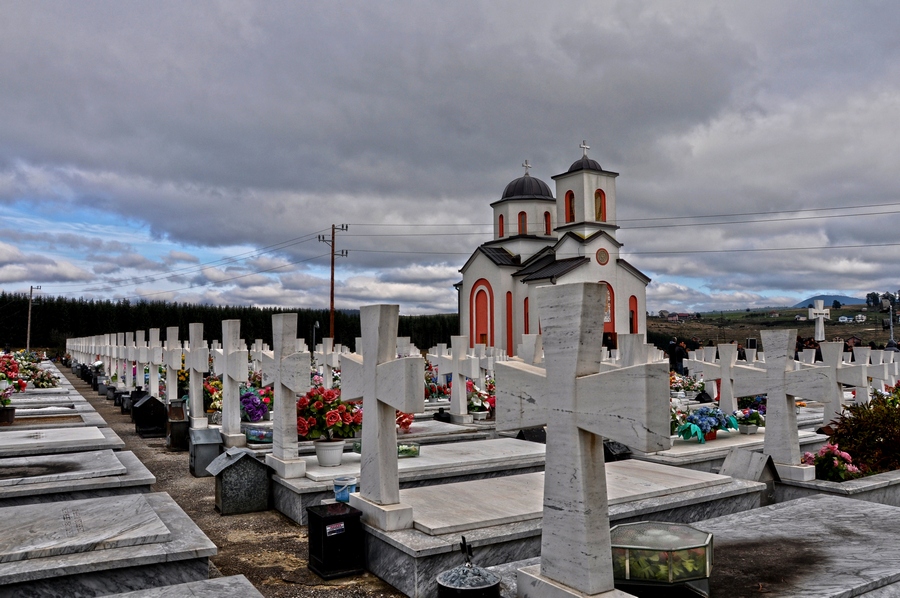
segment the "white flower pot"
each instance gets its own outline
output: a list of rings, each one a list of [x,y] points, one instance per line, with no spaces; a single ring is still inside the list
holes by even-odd
[[[339,440],[327,441],[329,440],[316,441],[313,443],[315,448],[318,464],[322,467],[333,467],[341,464],[345,443],[344,438]]]
[[[472,415],[474,420],[486,420],[488,416],[489,411],[476,411],[468,413]]]
[[[739,424],[738,427],[739,433],[744,434],[756,434],[758,430],[758,426],[750,424]]]

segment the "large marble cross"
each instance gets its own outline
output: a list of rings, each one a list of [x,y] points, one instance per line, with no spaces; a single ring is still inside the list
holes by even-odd
[[[203,323],[190,323],[189,328],[189,341],[185,359],[185,366],[189,371],[189,394],[191,421],[191,428],[199,429],[208,428],[208,419],[205,414],[204,401],[204,374],[209,370],[209,350],[203,336]]]
[[[871,356],[871,349],[868,347],[861,347],[857,346],[852,348],[853,364],[862,371],[863,375],[858,377],[859,384],[854,388],[856,403],[865,403],[869,401],[869,374],[868,370]]]
[[[587,595],[613,590],[607,489],[602,438],[611,438],[643,452],[654,452],[670,448],[668,407],[660,398],[668,394],[668,362],[629,364],[631,360],[640,360],[643,353],[636,349],[623,350],[619,367],[603,363],[602,335],[607,295],[605,285],[594,282],[537,287],[535,294],[540,308],[546,369],[525,363],[512,361],[494,364],[497,384],[497,431],[547,425],[547,439],[540,569],[527,568],[519,571],[519,587],[535,588],[535,596],[583,595],[558,593],[551,588],[557,583]]]
[[[855,386],[866,383],[864,367],[855,366],[843,363],[843,343],[837,342],[821,342],[820,347],[824,365],[835,372],[831,393],[824,399],[823,422],[825,426],[843,412],[844,394],[844,385]]]
[[[146,385],[144,373],[145,366],[149,364],[149,354],[147,344],[145,337],[145,331],[135,331],[135,385],[142,388],[150,394],[154,394],[151,388]]]
[[[427,358],[431,363],[433,367],[437,369],[438,383],[443,385],[447,383],[447,376],[451,375],[452,365],[452,356],[445,343],[440,343],[428,350]]]
[[[315,354],[317,365],[321,367],[324,388],[332,388],[334,383],[333,376],[333,371],[340,368],[340,363],[339,356],[341,352],[341,346],[333,344],[333,338],[322,338],[322,343],[318,346]]]
[[[825,340],[824,320],[830,319],[830,310],[825,308],[824,307],[824,300],[814,300],[814,307],[808,309],[808,318],[811,320],[815,319],[814,340],[820,342]]]
[[[451,336],[451,355],[448,364],[448,370],[443,372],[452,376],[450,407],[450,412],[453,423],[464,424],[472,423],[473,417],[468,414],[467,397],[467,378],[476,378],[478,374],[479,363],[475,358],[468,355],[469,340],[467,336]]]
[[[164,364],[162,350],[160,343],[160,332],[159,328],[150,328],[146,360],[149,365],[149,391],[152,396],[159,397],[160,382],[159,371],[160,366]],[[167,399],[170,398],[167,385]]]
[[[266,456],[266,462],[281,478],[297,478],[305,475],[306,462],[298,457],[297,404],[297,394],[308,391],[311,362],[310,352],[298,352],[297,325],[297,313],[273,314],[273,352],[271,362],[267,359],[263,360],[264,371],[273,382],[274,389],[273,416],[273,453]]]
[[[129,390],[134,389],[136,385],[135,380],[135,371],[134,367],[136,356],[136,349],[135,345],[134,332],[125,332],[125,357],[126,361],[125,366],[125,388]]]
[[[247,382],[248,366],[248,352],[240,339],[240,320],[223,320],[222,325],[223,346],[222,355],[224,370],[222,374],[223,391],[222,408],[223,415],[221,432],[224,445],[228,448],[246,445],[246,436],[241,432],[240,421],[240,385]]]
[[[177,398],[178,379],[177,372],[181,367],[183,351],[182,344],[178,339],[179,333],[179,329],[176,325],[175,327],[167,327],[164,354],[164,363],[166,367],[166,388],[167,402]]]
[[[692,372],[701,367],[705,381],[712,382],[716,380],[721,380],[720,387],[718,394],[720,409],[728,415],[737,408],[737,404],[733,384],[734,371],[737,363],[737,346],[733,344],[718,344],[719,360],[715,361],[714,357],[716,349],[711,347],[704,348],[702,362],[692,360],[689,366]],[[711,390],[710,396],[716,395],[716,390]],[[711,356],[713,357],[707,360]]]
[[[113,364],[114,368],[113,372],[116,376],[115,384],[118,390],[124,390],[126,383],[124,372],[125,342],[125,337],[124,333],[116,333],[115,338],[115,345],[113,348]]]
[[[802,480],[814,480],[814,467],[800,465],[801,458],[795,401],[795,396],[813,400],[824,400],[832,394],[834,383],[826,366],[814,366],[796,370],[793,358],[793,346],[797,336],[796,330],[772,330],[760,332],[765,349],[766,361],[755,366],[742,366],[735,368],[734,381],[734,392],[739,396],[767,394],[766,425],[764,443],[764,453],[771,456],[782,478]]]
[[[419,356],[396,358],[397,332],[399,320],[399,305],[372,305],[361,307],[360,314],[362,332],[361,354],[341,354],[342,384],[342,401],[363,399],[362,449],[359,493],[351,495],[351,505],[363,511],[363,520],[383,530],[403,529],[412,526],[412,507],[400,504],[397,454],[396,409],[407,413],[418,413],[424,411],[424,398],[422,388],[423,359]]]

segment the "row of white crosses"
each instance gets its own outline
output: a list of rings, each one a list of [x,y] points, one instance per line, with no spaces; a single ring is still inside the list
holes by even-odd
[[[497,396],[497,430],[508,430],[547,425],[547,437],[540,570],[519,570],[518,585],[535,589],[535,595],[592,595],[613,590],[607,489],[602,438],[610,438],[647,453],[670,448],[668,407],[658,399],[668,393],[668,362],[659,360],[659,352],[644,345],[642,335],[619,335],[618,364],[605,359],[602,343],[606,295],[605,286],[594,282],[537,287],[536,296],[542,316],[544,367],[515,360],[496,364]]]

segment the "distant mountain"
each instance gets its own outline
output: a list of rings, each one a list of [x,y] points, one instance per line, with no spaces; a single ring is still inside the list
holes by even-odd
[[[842,295],[817,295],[794,305],[793,308],[804,308],[811,304],[813,304],[814,300],[824,300],[824,308],[831,308],[835,300],[839,301],[842,305],[857,305],[866,303],[866,298],[861,299]]]

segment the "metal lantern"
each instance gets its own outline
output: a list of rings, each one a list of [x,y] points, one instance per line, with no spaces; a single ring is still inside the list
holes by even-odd
[[[612,561],[614,578],[618,583],[640,585],[687,585],[701,595],[708,595],[708,579],[711,574],[713,558],[713,535],[684,524],[649,521],[617,525],[611,529]]]

